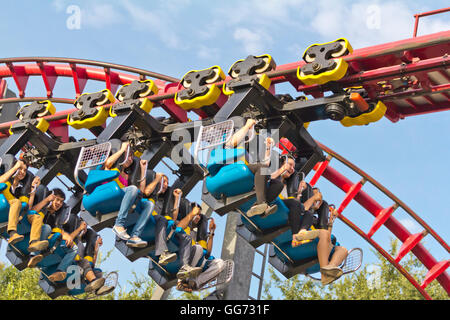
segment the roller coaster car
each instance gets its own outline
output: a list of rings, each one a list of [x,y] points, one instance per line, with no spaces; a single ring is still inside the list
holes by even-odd
[[[33,103],[25,105],[17,111],[16,117],[20,120],[24,122],[29,122],[42,132],[46,132],[50,124],[42,117],[54,114],[56,110],[53,104],[48,99],[43,101],[34,101]],[[14,124],[10,131],[11,135],[14,130]]]
[[[234,93],[233,88],[234,85],[243,80],[252,80],[256,81],[263,87],[268,90],[271,84],[271,79],[264,73],[276,69],[276,64],[273,58],[267,54],[263,54],[265,55],[255,56],[249,55],[246,59],[242,59],[235,62],[230,68],[228,74],[231,76],[232,80],[231,80],[223,86],[223,91],[225,95],[230,95]]]
[[[245,149],[225,149],[217,148],[226,143],[231,137],[233,121],[229,120],[224,123],[220,123],[201,128],[198,141],[197,142],[195,154],[200,163],[206,163],[205,168],[210,174],[205,178],[204,189],[216,200],[223,200],[224,206],[218,211],[215,207],[210,205],[214,210],[220,214],[232,210],[239,210],[242,214],[242,222],[244,227],[252,234],[245,238],[253,245],[261,244],[269,241],[274,237],[285,231],[287,227],[288,217],[289,210],[278,196],[271,204],[277,204],[278,210],[274,213],[266,217],[258,216],[248,217],[243,213],[247,212],[256,200],[254,193],[254,175],[247,166],[244,160],[239,160],[245,156]],[[211,148],[215,148],[209,153],[209,157],[203,152],[208,152]],[[202,199],[209,205],[206,197]]]
[[[121,102],[132,100],[136,100],[139,105],[139,107],[149,114],[154,104],[146,97],[152,95],[156,94],[158,92],[158,88],[152,80],[137,80],[133,81],[129,84],[124,84],[119,90],[116,95],[116,99]],[[115,105],[110,110],[110,116],[113,117],[118,116],[115,112]],[[120,103],[116,105],[120,107]]]
[[[166,290],[176,285],[178,280],[176,275],[182,265],[179,256],[177,260],[164,266],[159,265],[153,251],[149,256],[149,260],[150,258],[148,273],[151,278],[161,287]],[[233,276],[234,266],[234,262],[231,260],[225,260],[225,267],[219,274],[212,278],[207,282],[203,284],[201,288],[197,288],[196,291],[199,291],[210,288],[215,286],[224,285],[230,282]],[[195,267],[203,267],[202,272],[206,271],[211,261],[215,259],[215,256],[208,256],[206,250],[203,250],[202,256]],[[174,252],[174,247],[171,248],[171,245],[177,245],[177,243],[169,243],[169,251]]]
[[[143,248],[132,248],[127,246],[125,241],[116,237],[115,247],[128,259],[132,262],[141,257],[148,256],[150,253],[155,251],[156,222],[154,216],[157,215],[159,210],[156,207],[151,217],[145,226],[140,237],[143,240],[147,242],[147,246]],[[164,216],[167,220],[166,232],[168,241],[173,244],[172,249],[178,248],[178,245],[174,238],[177,233],[184,233],[183,229],[176,227],[175,222],[168,216]],[[126,225],[127,233],[130,235],[140,214],[133,212],[133,215],[128,215]],[[139,205],[135,208],[139,213]],[[156,175],[153,171],[153,178]]]
[[[176,104],[185,110],[196,109],[214,104],[219,98],[221,94],[221,91],[218,86],[214,83],[225,79],[225,76],[222,70],[219,66],[214,66],[203,70],[197,70],[189,71],[181,80],[179,86],[181,90],[176,93],[174,99]]]
[[[274,239],[269,251],[269,263],[287,278],[290,278],[297,274],[302,274],[307,275],[316,280],[320,280],[320,273],[318,277],[312,275],[319,272],[320,268],[317,257],[317,246],[319,239],[317,238],[311,241],[308,241],[297,247],[293,248],[291,245],[292,233],[288,231]],[[350,250],[345,260],[340,267],[342,268],[345,274],[358,270],[362,263],[363,253],[360,248],[355,248]],[[330,258],[334,251],[335,247],[340,245],[333,234],[331,237],[333,248],[330,254]]]
[[[67,124],[76,129],[86,128],[88,129],[103,125],[108,117],[108,110],[102,106],[104,106],[114,102],[114,97],[108,89],[107,89],[94,93],[84,93],[76,100],[74,104],[77,110],[67,116]]]
[[[346,38],[341,38],[334,41],[322,44],[314,44],[308,47],[303,54],[303,58],[306,64],[298,68],[297,72],[297,76],[305,85],[324,84],[330,81],[336,81],[345,76],[349,65],[340,57],[342,57],[354,51]]]
[[[118,179],[120,172],[117,170],[106,170],[98,169],[105,163],[111,151],[113,153],[119,150],[122,142],[116,139],[100,144],[80,149],[80,153],[74,173],[75,179],[86,193],[83,197],[81,216],[85,222],[97,232],[106,227],[112,227],[121,204],[124,194],[122,189],[122,185]],[[86,169],[90,169],[86,180],[83,184],[78,178],[78,172]],[[120,166],[128,157],[129,149],[118,161]],[[136,171],[139,166],[134,164],[134,169],[132,174],[135,180]]]
[[[49,276],[57,271],[57,267],[66,254],[70,250],[65,246],[65,242],[63,239],[55,248],[50,256],[45,258],[39,263],[37,265],[41,271],[38,284],[50,298],[54,299],[62,295],[77,296],[86,293],[85,289],[87,285],[86,281],[83,275],[83,270],[77,265],[77,261],[80,259],[78,255],[68,267],[65,271],[67,274],[65,278],[61,281],[54,282],[49,279]],[[108,286],[111,288],[101,295],[112,292],[117,285],[118,276],[116,272],[110,272],[105,277],[105,282],[104,286]],[[101,269],[97,268],[92,268],[97,277],[102,277],[103,273]],[[94,293],[89,293],[84,299],[88,299],[98,296]],[[62,235],[58,233],[54,233],[53,237]]]

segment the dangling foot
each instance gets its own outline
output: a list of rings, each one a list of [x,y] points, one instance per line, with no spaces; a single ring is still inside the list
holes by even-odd
[[[308,240],[312,240],[318,237],[320,231],[318,230],[301,230],[300,232],[294,235],[295,239],[298,241]]]
[[[263,218],[265,218],[274,213],[278,210],[278,206],[275,204],[268,206],[265,211],[261,216]]]
[[[251,207],[246,213],[248,217],[251,217],[255,215],[260,215],[265,212],[265,211],[268,207],[268,205],[267,203],[263,203],[261,204],[256,204]]]
[[[8,244],[13,245],[18,242],[22,241],[24,238],[24,236],[23,235],[19,235],[17,232],[13,231],[8,240]]]
[[[172,253],[168,251],[164,251],[160,256],[159,259],[158,264],[163,265],[165,265],[176,260],[177,258],[177,257],[176,253]]]
[[[140,248],[144,248],[147,246],[147,242],[139,238],[139,237],[134,236],[128,240],[126,244],[129,247]]]
[[[29,252],[42,251],[48,248],[49,242],[48,240],[39,241],[35,240],[30,242],[28,249]]]
[[[116,235],[118,237],[121,239],[126,241],[130,239],[130,236],[127,234],[126,229],[120,226],[116,226],[116,224],[112,229],[112,230]]]
[[[36,267],[37,264],[42,261],[43,257],[43,255],[41,254],[37,255],[36,255],[32,257],[31,257],[27,265],[28,268],[32,268]]]

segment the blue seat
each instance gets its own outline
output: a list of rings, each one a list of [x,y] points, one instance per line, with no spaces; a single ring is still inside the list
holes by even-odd
[[[254,186],[254,175],[245,164],[242,160],[238,162],[221,167],[214,176],[208,176],[205,180],[207,190],[217,199],[220,199],[222,194],[228,197],[234,196],[248,192],[252,190]]]
[[[112,212],[118,211],[121,203],[124,196],[124,193],[117,183],[114,181],[101,185],[95,189],[93,193],[83,196],[83,205],[88,212],[95,216],[97,212],[104,214]]]
[[[86,180],[85,187],[87,193],[92,193],[94,190],[96,188],[104,183],[111,181],[119,176],[121,174],[116,170],[106,170],[92,169],[94,170],[90,170],[88,176]]]
[[[270,204],[275,204],[279,207],[276,212],[264,218],[258,215],[248,218],[250,220],[262,231],[271,230],[278,227],[282,227],[288,224],[288,220],[289,210],[282,200],[278,197]],[[248,211],[255,202],[257,197],[253,197],[252,199],[240,206],[240,210],[244,213]],[[241,217],[242,221],[248,230],[254,233],[256,230],[252,224],[245,218]]]
[[[290,229],[274,239],[273,240],[274,244],[277,244],[274,248],[275,253],[278,258],[285,263],[289,262],[285,254],[295,263],[304,260],[317,258],[317,245],[319,241],[319,237],[313,240],[296,247],[292,247],[291,243],[292,239],[292,233]],[[317,264],[307,269],[314,272],[307,272],[310,273],[314,273],[319,271],[320,268]],[[333,243],[336,241],[336,237],[334,235],[330,235]],[[340,245],[337,242],[336,245]],[[334,246],[332,252],[334,252]],[[282,253],[280,249],[283,251]]]

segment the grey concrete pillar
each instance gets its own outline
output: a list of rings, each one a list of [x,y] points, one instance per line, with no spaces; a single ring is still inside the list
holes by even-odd
[[[236,233],[236,227],[241,218],[240,214],[237,212],[231,212],[227,214],[227,219],[225,232],[221,256],[222,259],[232,259],[234,262],[234,273],[233,278],[226,288],[218,288],[218,290],[224,290],[224,294],[223,296],[225,300],[248,300],[252,275],[253,263],[254,263],[255,249],[246,241]]]

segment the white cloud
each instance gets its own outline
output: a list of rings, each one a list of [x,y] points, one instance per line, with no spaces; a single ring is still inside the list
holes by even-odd
[[[236,28],[233,34],[233,38],[238,41],[242,43],[245,54],[258,55],[262,54],[266,52],[272,42],[272,38],[266,33],[261,30],[250,30],[246,28]]]
[[[85,6],[81,7],[81,27],[88,26],[88,27],[101,28],[121,23],[124,21],[123,15],[119,12],[117,8],[110,4],[91,4],[93,5]]]
[[[210,61],[216,61],[220,60],[220,51],[218,48],[210,47],[203,45],[199,45],[197,49],[197,56],[202,59]]]
[[[414,13],[406,2],[382,2],[384,3],[359,1],[351,4],[342,1],[320,0],[316,8],[317,12],[310,23],[310,28],[318,33],[330,41],[340,37],[346,37],[350,42],[354,48],[358,48],[383,43],[400,40],[412,37],[414,22]],[[450,28],[450,24],[437,16],[433,18],[433,22],[421,21],[419,29],[423,31],[422,34],[446,30]]]
[[[175,30],[180,28],[177,24],[176,20],[170,11],[157,9],[149,10],[137,6],[129,1],[123,1],[122,4],[125,9],[130,16],[130,20],[134,28],[138,30],[148,32],[149,36],[148,38],[150,41],[152,37],[158,37],[167,47],[178,49],[187,49],[187,46],[183,44]],[[187,0],[180,3],[180,5],[184,3],[185,5],[189,3]]]

